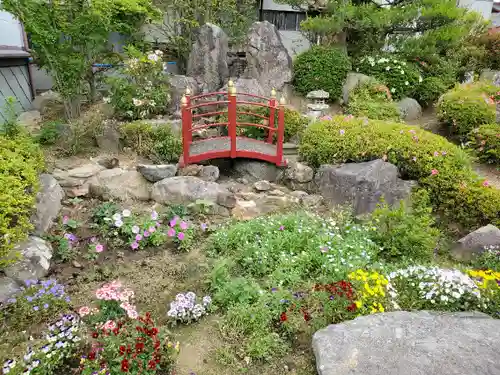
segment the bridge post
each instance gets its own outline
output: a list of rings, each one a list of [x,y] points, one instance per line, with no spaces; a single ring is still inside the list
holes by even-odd
[[[268,132],[267,143],[268,143],[272,144],[273,140],[274,131],[271,129],[274,129],[275,116],[276,100],[276,90],[273,88],[271,92],[271,97],[269,100],[269,110],[270,116],[269,114],[268,127],[269,125],[270,129]]]
[[[284,166],[283,155],[284,132],[284,122],[285,98],[281,97],[279,104],[278,119],[278,126],[277,143],[276,147],[277,151],[276,160],[276,165],[280,166]]]
[[[231,158],[236,158],[237,151],[236,138],[237,107],[236,106],[236,89],[231,79],[228,83],[228,127],[228,132],[230,139],[230,152]]]
[[[192,141],[191,124],[192,120],[191,115],[190,101],[189,96],[184,95],[181,99],[182,115],[182,129],[183,151],[183,157],[182,161],[181,166],[182,167],[189,164],[189,155],[190,145]],[[186,93],[190,94],[189,89],[186,89]]]

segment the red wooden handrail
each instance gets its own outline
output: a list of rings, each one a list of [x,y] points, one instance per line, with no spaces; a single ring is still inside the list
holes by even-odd
[[[185,165],[196,162],[215,157],[254,157],[272,162],[279,166],[287,164],[283,159],[284,125],[284,103],[283,99],[277,106],[274,89],[270,99],[258,95],[250,94],[239,94],[241,95],[266,100],[266,103],[248,101],[242,100],[238,101],[236,91],[231,81],[228,85],[228,92],[222,92],[208,93],[191,97],[188,89],[181,100],[182,115],[183,156],[181,159],[181,165]],[[227,126],[228,130],[229,146],[229,150],[214,150],[199,154],[190,155],[190,147],[192,143],[192,132],[196,130],[212,127],[213,126]],[[276,155],[262,153],[258,151],[240,150],[237,149],[237,139],[243,139],[246,137],[237,137],[237,126],[249,126],[266,129],[268,132],[266,143],[272,144],[275,132],[277,134],[276,141]],[[194,118],[207,117],[227,113],[223,111],[208,112],[203,114],[193,114],[193,109],[216,105],[227,104],[227,112],[228,122],[214,123],[199,125],[194,128],[192,123]],[[238,104],[269,108],[269,117],[255,113],[242,111],[237,111]],[[268,126],[261,124],[242,122],[237,121],[237,114],[252,115],[256,117],[268,120]],[[192,100],[217,95],[223,95],[227,96],[227,100],[200,103],[193,105]],[[275,125],[275,120],[276,110],[278,110],[277,123],[277,129]]]

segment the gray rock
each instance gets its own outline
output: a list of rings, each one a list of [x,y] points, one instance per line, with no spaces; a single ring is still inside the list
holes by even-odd
[[[170,178],[154,183],[151,196],[157,203],[182,204],[195,202],[197,200],[203,200],[216,203],[218,198],[219,194],[228,192],[228,190],[214,182],[205,181],[197,177],[191,176],[178,176]]]
[[[487,69],[482,72],[480,76],[480,80],[485,80],[490,82],[494,85],[496,86],[500,86],[500,71],[496,70],[491,70]]]
[[[392,205],[402,200],[408,199],[412,190],[416,183],[412,181],[406,181],[399,179],[397,167],[380,159],[374,161],[359,163],[351,163],[345,164],[339,167],[331,165],[322,165],[316,174],[315,178],[315,182],[321,195],[325,198],[326,203],[337,205],[352,205],[354,210],[355,215],[359,215],[371,212],[375,209],[381,198],[384,197],[386,203]]]
[[[27,240],[17,245],[14,249],[15,252],[19,252],[21,256],[20,260],[14,264],[7,266],[4,270],[5,275],[10,278],[21,284],[30,279],[39,279],[47,275],[50,267],[50,261],[52,257],[52,249],[51,244],[40,238],[35,236],[30,236]]]
[[[238,200],[235,207],[233,208],[231,213],[233,217],[239,220],[248,220],[257,217],[260,213],[258,209],[255,201],[249,200],[250,201],[242,200]]]
[[[306,96],[307,99],[320,99],[325,100],[329,99],[330,94],[327,92],[323,90],[316,90],[309,92]]]
[[[150,199],[151,184],[144,178],[140,172],[131,170],[127,171],[120,168],[115,168],[102,171],[88,181],[90,192],[93,196],[106,200],[113,199],[124,201],[130,199],[135,199],[143,201],[146,201]]]
[[[497,357],[500,350],[500,320],[492,319],[485,314],[471,313],[430,313],[425,311],[411,312],[402,311],[364,316],[339,324],[329,326],[316,332],[313,337],[312,345],[316,360],[318,375],[421,375],[464,374],[471,375],[500,374],[500,362]]]
[[[236,205],[236,198],[234,194],[228,191],[229,192],[223,192],[219,193],[217,197],[217,201],[218,205],[219,205],[226,208],[234,208]]]
[[[269,181],[265,180],[261,180],[254,183],[254,186],[255,190],[260,191],[269,191],[272,187]]]
[[[312,181],[314,176],[314,170],[310,167],[302,163],[296,162],[294,163],[290,163],[289,167],[285,171],[285,178],[294,181],[301,183],[306,183]]]
[[[58,216],[62,207],[61,201],[64,199],[65,194],[62,188],[54,177],[49,174],[40,174],[40,189],[36,197],[36,211],[32,218],[32,222],[34,226],[34,234],[41,235],[49,230]]]
[[[229,76],[227,61],[228,45],[228,38],[224,31],[219,27],[215,25],[207,23],[200,28],[195,42],[188,58],[187,75],[195,79],[201,92],[213,92],[222,87],[227,80]]]
[[[480,228],[464,237],[459,240],[452,249],[451,253],[454,258],[458,260],[468,261],[473,259],[473,257],[483,252],[488,247],[500,247],[500,229],[493,225],[489,224]]]
[[[84,165],[71,169],[67,171],[67,176],[70,177],[74,178],[83,179],[89,178],[95,175],[101,171],[105,169],[106,168],[96,163],[89,163]]]
[[[310,195],[304,196],[301,198],[301,202],[305,207],[310,208],[315,208],[319,206],[323,203],[324,198],[320,195],[314,194]]]
[[[50,90],[37,95],[33,101],[33,107],[37,110],[43,114],[53,105],[58,105],[62,103],[62,99],[59,93]]]
[[[350,94],[354,89],[363,84],[367,82],[371,79],[370,77],[360,73],[351,72],[347,74],[346,80],[343,86],[342,90],[342,94],[343,104],[346,105],[348,104]]]
[[[270,96],[271,92],[266,92],[257,79],[251,78],[239,78],[233,83],[237,93],[248,93],[261,96],[268,97]],[[262,99],[255,98],[249,97],[245,97],[245,101],[262,101]],[[227,91],[228,89],[227,83],[220,91]]]
[[[291,82],[292,78],[292,60],[287,50],[284,46],[279,32],[275,26],[267,21],[262,22],[254,22],[247,33],[246,50],[247,66],[243,77],[256,79],[262,86],[266,93],[270,93],[273,88],[281,90],[286,83]]]
[[[96,142],[99,148],[103,150],[108,153],[119,153],[121,150],[120,133],[115,122],[108,121],[103,124],[102,131],[95,135]]]
[[[4,303],[12,296],[17,292],[19,291],[19,287],[17,283],[12,279],[8,277],[0,275],[0,304]]]
[[[172,164],[158,165],[153,165],[139,164],[136,169],[143,175],[145,179],[153,183],[157,182],[165,178],[169,178],[175,176],[177,172],[177,166]]]
[[[218,180],[220,174],[219,169],[217,166],[211,165],[207,165],[209,166],[203,166],[198,174],[198,177],[203,180],[208,181],[214,182]]]
[[[403,120],[408,121],[416,120],[422,117],[422,108],[416,100],[412,98],[404,98],[396,104],[399,108],[400,116]]]
[[[30,111],[22,112],[17,119],[18,123],[25,127],[28,131],[30,133],[37,133],[40,129],[40,125],[42,121],[41,113],[37,110],[34,110]]]
[[[234,168],[236,172],[243,178],[250,182],[255,182],[261,180],[266,180],[272,182],[276,182],[281,171],[276,165],[269,163],[260,161],[243,159],[236,159],[234,164]]]
[[[189,164],[191,165],[188,165],[183,168],[179,169],[178,174],[181,176],[198,176],[201,171],[203,167],[202,165],[193,164]]]
[[[196,80],[192,77],[181,75],[170,75],[171,97],[170,110],[172,113],[179,109],[180,109],[180,101],[182,97],[185,93],[188,87],[191,91],[191,95],[195,95],[199,94],[199,89]]]

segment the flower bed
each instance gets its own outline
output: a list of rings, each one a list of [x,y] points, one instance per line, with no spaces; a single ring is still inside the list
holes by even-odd
[[[314,166],[339,163],[368,161],[379,158],[385,158],[397,166],[405,178],[417,180],[421,186],[429,191],[432,204],[436,212],[442,213],[442,217],[452,222],[461,224],[465,229],[473,229],[489,223],[500,225],[500,192],[488,186],[487,182],[480,178],[472,171],[469,158],[465,152],[442,137],[418,128],[397,123],[347,118],[339,116],[331,120],[314,123],[304,132],[299,151],[304,160]]]

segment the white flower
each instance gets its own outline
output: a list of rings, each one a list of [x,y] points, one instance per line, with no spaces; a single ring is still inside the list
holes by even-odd
[[[167,63],[163,63],[163,70],[167,70],[167,65],[168,67]]]
[[[389,66],[388,66],[386,67],[386,71],[388,71],[392,68]]]
[[[104,103],[110,103],[111,102],[111,98],[109,97],[104,97],[103,99]]]
[[[400,73],[403,74],[404,74],[404,70],[401,70]]]
[[[395,88],[391,88],[391,91],[390,89],[391,93],[395,93],[396,89]]]
[[[115,213],[112,217],[113,220],[116,221],[121,220],[121,216],[122,217],[120,213]]]
[[[409,82],[407,81],[405,81],[405,85],[408,86],[409,84]]]
[[[423,80],[421,76],[419,76],[419,82],[420,84]]]
[[[134,106],[139,106],[143,105],[143,101],[139,99],[134,98],[132,99]]]
[[[131,211],[127,209],[126,209],[122,211],[122,216],[125,217],[130,217],[131,213]]]
[[[149,103],[149,105],[154,107],[155,105],[156,107],[156,102],[153,100],[152,99]]]
[[[148,60],[156,62],[159,60],[159,56],[157,54],[153,53],[152,53],[147,55]]]
[[[162,56],[163,54],[164,53],[160,50],[155,50],[155,52],[154,53],[159,56]]]
[[[116,220],[114,224],[115,226],[119,228],[123,225],[123,221],[121,220]]]

